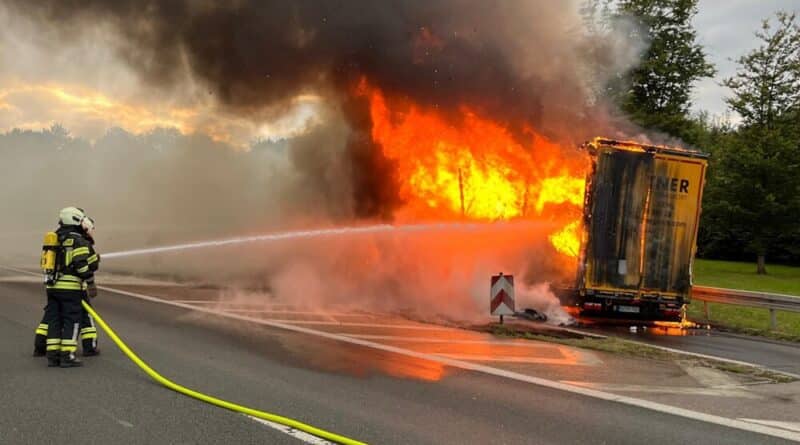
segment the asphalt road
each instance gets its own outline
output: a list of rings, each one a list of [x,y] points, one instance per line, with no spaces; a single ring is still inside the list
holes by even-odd
[[[684,351],[715,356],[735,360],[747,362],[790,373],[800,376],[800,344],[761,338],[714,331],[695,330],[689,330],[686,335],[664,335],[656,329],[634,333],[630,333],[628,327],[610,326],[606,327],[596,327],[588,330],[606,335],[610,334],[655,345],[667,347]]]
[[[102,292],[94,304],[100,313],[135,350],[158,371],[177,382],[241,404],[281,414],[370,443],[502,443],[506,444],[633,443],[640,444],[711,443],[730,444],[785,443],[779,439],[640,408],[463,370],[447,369],[435,380],[394,376],[424,374],[430,365],[421,360],[276,328],[241,324],[192,311]],[[237,414],[176,394],[152,382],[101,334],[102,356],[85,359],[85,367],[74,369],[49,369],[43,359],[31,357],[33,329],[39,321],[44,297],[40,284],[0,280],[0,344],[4,359],[0,364],[0,399],[0,443],[167,443],[174,444],[219,443],[301,443],[294,438]],[[0,270],[0,278],[14,273]]]

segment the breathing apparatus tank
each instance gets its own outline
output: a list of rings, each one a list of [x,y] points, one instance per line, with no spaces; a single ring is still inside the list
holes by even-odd
[[[55,283],[56,279],[56,262],[58,250],[60,246],[58,240],[58,235],[54,232],[47,232],[44,237],[40,263],[41,268],[45,284],[51,285]]]

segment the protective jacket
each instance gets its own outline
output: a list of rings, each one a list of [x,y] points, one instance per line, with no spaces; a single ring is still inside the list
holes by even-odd
[[[94,283],[94,273],[98,268],[100,259],[98,254],[94,251],[93,244],[83,233],[79,226],[62,226],[56,231],[61,248],[57,258],[57,279],[52,285],[48,285],[47,289],[66,290],[86,290],[88,283]]]

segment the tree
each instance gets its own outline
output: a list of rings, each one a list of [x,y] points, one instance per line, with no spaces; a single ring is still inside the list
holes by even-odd
[[[621,107],[635,122],[647,128],[663,131],[674,136],[682,137],[687,124],[693,86],[699,79],[715,75],[714,67],[708,62],[704,49],[697,41],[697,33],[691,22],[697,11],[697,0],[623,0],[618,3],[617,20],[633,20],[637,26],[627,28],[628,38],[632,41],[645,41],[648,45],[638,66],[618,78],[612,88],[611,96],[615,96]]]
[[[734,93],[726,100],[730,108],[741,116],[741,122],[734,141],[718,154],[714,188],[715,201],[708,210],[718,215],[731,231],[747,241],[746,249],[757,256],[757,273],[764,274],[767,253],[786,248],[782,243],[797,230],[800,208],[800,30],[796,21],[796,14],[777,13],[777,23],[774,29],[769,20],[765,20],[756,36],[761,42],[760,46],[737,60],[738,69],[735,75],[723,82]]]

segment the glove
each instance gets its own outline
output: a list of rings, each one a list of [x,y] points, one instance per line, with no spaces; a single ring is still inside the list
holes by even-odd
[[[89,298],[93,298],[97,296],[97,287],[94,281],[93,280],[87,282],[87,295]]]

